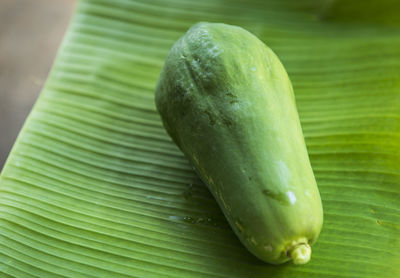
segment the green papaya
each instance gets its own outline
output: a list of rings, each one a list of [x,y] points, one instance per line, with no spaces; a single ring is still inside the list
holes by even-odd
[[[165,129],[189,160],[202,180],[216,199],[233,229],[246,248],[261,260],[274,264],[280,264],[292,259],[295,264],[303,264],[310,260],[311,246],[318,238],[323,223],[323,213],[321,199],[306,149],[291,83],[285,69],[276,55],[254,35],[240,27],[217,23],[198,23],[189,29],[173,46],[169,53],[157,83],[155,97],[156,106],[161,116]]]

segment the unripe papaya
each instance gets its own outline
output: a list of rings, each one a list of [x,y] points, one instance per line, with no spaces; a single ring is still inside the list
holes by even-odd
[[[258,258],[268,263],[279,264],[292,259],[295,264],[306,263],[310,258],[312,244],[317,240],[322,226],[323,216],[321,199],[309,159],[297,111],[291,82],[281,62],[271,49],[249,32],[239,27],[215,23],[198,23],[192,27],[173,46],[169,53],[157,84],[155,97],[156,105],[166,130],[194,167],[197,173],[212,193],[241,242]]]

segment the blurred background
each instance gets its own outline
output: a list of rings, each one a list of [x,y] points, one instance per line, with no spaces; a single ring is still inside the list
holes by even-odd
[[[45,81],[67,27],[70,18],[76,5],[77,0],[0,0],[0,171],[17,136],[39,93]]]

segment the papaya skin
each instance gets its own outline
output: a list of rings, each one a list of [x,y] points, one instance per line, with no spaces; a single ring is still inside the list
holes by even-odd
[[[321,199],[309,159],[296,107],[292,86],[286,71],[277,56],[255,36],[240,27],[217,23],[198,23],[192,27],[172,46],[156,86],[155,101],[166,131],[186,156],[217,201],[235,233],[248,250],[261,260],[273,264],[280,264],[292,259],[295,264],[308,263],[311,255],[311,247],[316,241],[322,228],[323,214]]]

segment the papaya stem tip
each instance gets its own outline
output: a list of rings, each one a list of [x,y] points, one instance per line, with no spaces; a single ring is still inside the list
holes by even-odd
[[[293,247],[289,252],[289,256],[293,259],[293,263],[297,265],[304,264],[308,262],[310,260],[311,256],[311,249],[310,245],[306,243],[307,244],[302,243]]]

